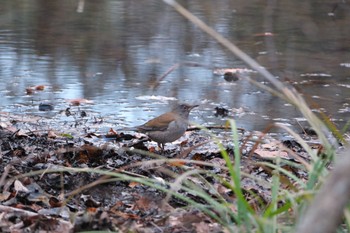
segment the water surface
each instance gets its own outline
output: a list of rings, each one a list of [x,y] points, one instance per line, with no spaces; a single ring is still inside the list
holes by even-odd
[[[216,106],[230,109],[229,115],[237,120],[238,126],[251,130],[262,130],[273,122],[282,122],[299,128],[298,120],[303,125],[303,118],[294,107],[241,79],[235,82],[227,82],[222,76],[214,75],[211,68],[247,68],[243,63],[216,42],[161,1],[152,0],[142,1],[132,0],[128,1],[116,0],[87,1],[3,0],[0,9],[0,76],[1,110],[22,114],[34,114],[53,117],[69,106],[68,99],[84,98],[94,102],[79,107],[94,115],[98,115],[113,127],[139,124],[169,109],[169,100],[174,99],[178,101],[201,104],[192,114],[192,120],[201,124],[224,124],[224,118],[214,116]],[[228,1],[191,0],[178,2],[233,42],[268,69],[282,81],[296,87],[315,110],[320,109],[340,126],[350,119],[350,31],[347,27],[350,23],[350,4],[345,2],[331,3],[320,1],[310,1],[298,2],[285,0],[277,1]],[[152,88],[156,80],[174,65],[183,62],[197,63],[201,66],[182,65],[167,75],[156,89]],[[48,102],[55,104],[55,110],[51,113],[38,112],[38,104]],[[26,88],[44,84],[45,89],[30,95],[26,95]],[[267,85],[261,77],[251,72],[250,76]]]

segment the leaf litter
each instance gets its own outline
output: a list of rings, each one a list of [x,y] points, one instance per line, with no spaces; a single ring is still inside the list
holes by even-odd
[[[229,175],[217,144],[207,132],[194,127],[190,128],[183,137],[171,144],[167,144],[163,155],[155,143],[148,140],[146,136],[139,134],[126,134],[112,129],[107,132],[98,132],[95,124],[103,124],[103,119],[99,120],[95,117],[85,118],[91,113],[77,114],[73,105],[66,117],[75,117],[72,125],[61,125],[53,120],[28,115],[22,116],[0,112],[0,172],[0,232],[78,232],[84,230],[99,230],[141,232],[221,232],[225,229],[212,218],[180,199],[155,188],[135,181],[112,178],[106,175],[90,172],[62,171],[62,168],[98,169],[118,172],[136,177],[146,177],[153,178],[159,184],[166,187],[169,182],[171,190],[205,205],[205,200],[195,194],[181,188],[181,184],[188,182],[198,187],[214,198],[221,197],[231,206],[232,211],[236,213],[235,196],[231,189],[213,177],[213,174],[229,181]],[[248,132],[242,129],[240,134],[242,181],[242,190],[254,210],[261,211],[263,203],[269,203],[271,199],[270,184],[274,169],[261,164],[265,162],[274,164],[277,157],[282,159],[281,166],[307,181],[306,171],[292,167],[283,161],[299,161],[290,153],[294,153],[309,162],[309,156],[294,139],[282,140],[260,132]],[[225,126],[208,129],[226,149],[233,161],[234,148],[230,131]],[[295,186],[288,177],[284,177],[281,184],[292,190]],[[204,171],[201,176],[185,176],[193,170]],[[159,156],[157,160],[148,152],[153,152]],[[168,161],[163,158],[174,159]]]

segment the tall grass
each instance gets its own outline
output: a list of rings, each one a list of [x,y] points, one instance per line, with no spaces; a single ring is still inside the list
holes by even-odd
[[[241,156],[236,149],[238,146],[235,139],[235,166],[231,165],[233,161],[229,161],[229,158],[222,147],[222,155],[230,172],[230,177],[234,185],[231,190],[237,195],[238,220],[237,225],[244,225],[247,232],[253,230],[259,232],[278,232],[289,224],[288,221],[278,221],[277,217],[283,214],[293,213],[291,218],[296,218],[298,214],[305,209],[305,206],[308,202],[310,195],[317,191],[317,186],[324,178],[328,173],[326,165],[333,161],[335,150],[339,145],[334,135],[340,140],[344,142],[342,133],[337,130],[327,117],[323,117],[323,121],[314,114],[300,94],[291,86],[286,86],[231,42],[222,36],[184,8],[173,0],[164,0],[164,2],[173,7],[179,13],[210,36],[244,62],[250,67],[258,72],[274,86],[275,89],[263,87],[253,80],[249,79],[252,83],[264,88],[288,102],[296,107],[307,120],[310,125],[315,131],[323,147],[322,156],[321,156],[311,149],[303,139],[286,127],[280,126],[292,135],[308,153],[311,159],[309,165],[302,167],[308,174],[308,179],[304,185],[305,182],[279,166],[280,158],[276,164],[264,164],[273,168],[275,172],[272,179],[271,188],[271,202],[263,213],[252,213],[246,202],[242,196],[242,192],[239,180],[242,178],[240,174],[239,167],[240,163],[239,158]],[[290,179],[302,185],[295,191],[284,190],[280,188],[281,176],[281,172]],[[277,202],[282,202],[289,208],[279,208]],[[231,120],[232,131],[235,136],[235,124]],[[294,165],[299,167],[299,164]]]

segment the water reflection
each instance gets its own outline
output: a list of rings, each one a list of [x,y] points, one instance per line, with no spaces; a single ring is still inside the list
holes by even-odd
[[[1,103],[2,110],[24,113],[37,113],[37,106],[43,101],[53,102],[59,110],[68,106],[67,99],[82,98],[94,100],[94,104],[82,107],[98,113],[112,123],[128,125],[136,125],[167,110],[167,101],[141,99],[146,96],[160,96],[173,97],[183,102],[198,103],[202,105],[194,113],[194,119],[199,123],[222,124],[223,120],[213,117],[215,106],[246,109],[247,114],[237,119],[239,126],[249,129],[263,129],[274,119],[290,119],[301,116],[295,109],[277,98],[253,86],[244,79],[233,83],[228,83],[221,77],[213,75],[211,70],[203,66],[197,67],[181,66],[169,74],[157,89],[151,89],[152,84],[173,65],[185,61],[189,61],[213,67],[245,67],[242,63],[202,32],[160,1],[124,1],[114,0],[86,1],[81,13],[77,13],[78,1],[4,0],[1,7],[0,60],[1,92],[3,97]],[[235,43],[281,79],[299,89],[310,103],[323,108],[327,114],[337,119],[349,119],[349,111],[339,113],[338,109],[347,109],[349,102],[350,68],[341,64],[349,63],[350,33],[348,29],[350,4],[340,2],[336,4],[318,1],[295,2],[286,0],[278,1],[211,1],[179,1],[188,9]],[[26,87],[45,84],[46,90],[29,96],[25,92]]]

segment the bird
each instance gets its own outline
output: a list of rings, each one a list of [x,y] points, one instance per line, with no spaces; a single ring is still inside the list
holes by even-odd
[[[199,105],[180,104],[176,104],[169,113],[167,112],[153,119],[152,119],[141,125],[126,129],[130,130],[135,131],[146,134],[149,138],[157,143],[163,153],[164,149],[165,143],[169,143],[174,141],[178,139],[183,136],[187,129],[189,124],[189,114],[192,109],[199,106]]]

